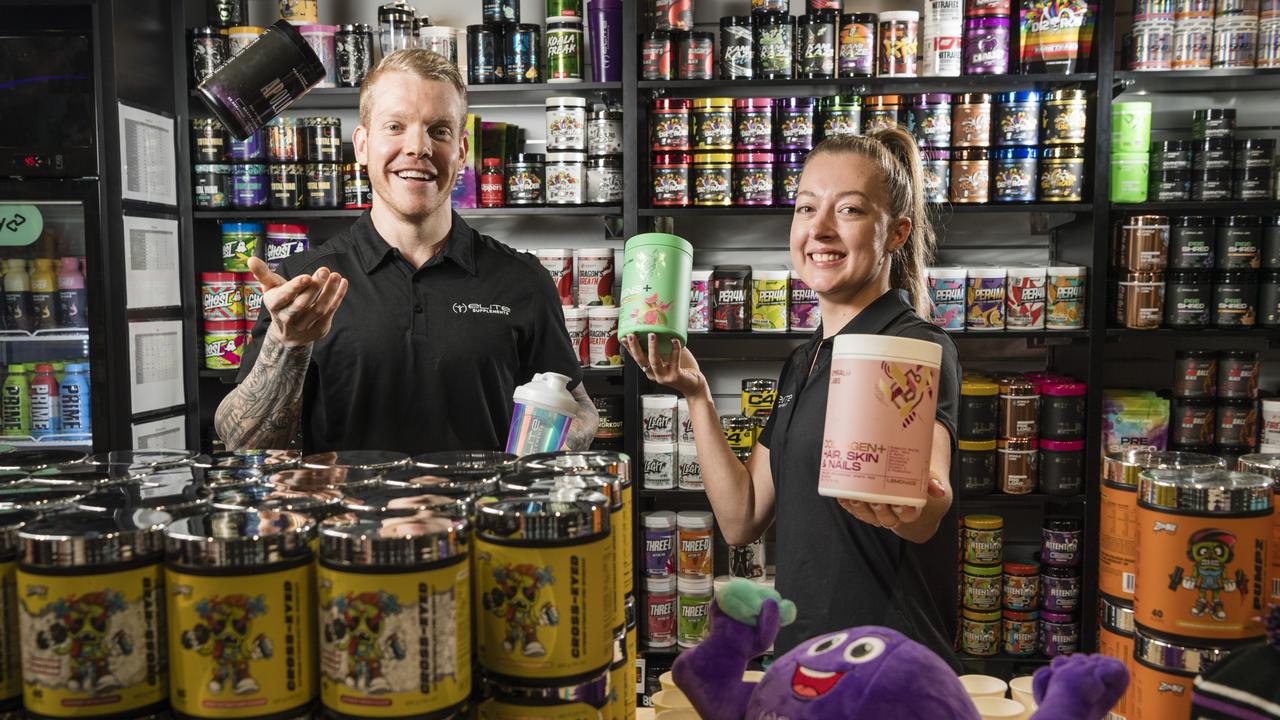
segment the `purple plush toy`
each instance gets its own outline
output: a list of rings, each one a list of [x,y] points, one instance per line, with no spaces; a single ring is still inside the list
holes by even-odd
[[[759,685],[741,681],[748,661],[767,651],[780,626],[794,620],[794,605],[772,590],[743,580],[734,580],[719,591],[711,609],[711,633],[702,644],[681,654],[673,668],[674,680],[704,720],[823,720],[845,718],[908,720],[979,720],[980,715],[952,670],[929,649],[891,629],[871,626],[852,628],[806,641],[773,662]],[[1032,687],[1039,706],[1032,720],[1097,720],[1121,697],[1129,681],[1124,663],[1109,657],[1077,655],[1058,658],[1037,673]]]

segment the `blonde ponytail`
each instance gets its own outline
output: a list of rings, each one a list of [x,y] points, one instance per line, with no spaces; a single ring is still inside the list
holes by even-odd
[[[877,130],[869,136],[837,136],[821,141],[805,161],[821,154],[856,154],[873,161],[880,169],[893,218],[908,218],[913,225],[908,239],[891,257],[890,283],[892,288],[906,290],[914,309],[923,318],[928,318],[932,309],[927,288],[926,269],[935,255],[936,237],[924,198],[921,159],[914,137],[901,127]]]

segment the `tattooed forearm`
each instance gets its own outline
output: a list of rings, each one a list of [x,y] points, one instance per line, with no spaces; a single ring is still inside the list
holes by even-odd
[[[225,397],[215,413],[215,429],[230,450],[257,448],[283,448],[288,446],[297,435],[302,413],[303,388],[311,356],[311,345],[286,347],[267,335],[256,363],[245,380]]]
[[[598,411],[581,383],[571,391],[578,405],[578,410],[574,420],[571,425],[565,449],[570,450],[585,450],[589,448],[594,439],[598,424]]]

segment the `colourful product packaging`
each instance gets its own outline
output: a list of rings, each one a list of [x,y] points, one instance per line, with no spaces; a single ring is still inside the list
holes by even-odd
[[[252,273],[245,273],[239,274],[245,320],[252,326],[258,319],[262,309],[263,299],[263,286]]]
[[[1046,289],[1045,328],[1052,330],[1084,329],[1085,319],[1087,288],[1087,268],[1080,266],[1055,266],[1047,269]]]
[[[238,274],[229,272],[201,273],[203,316],[205,321],[234,321],[243,320],[245,312]]]
[[[835,337],[818,490],[824,496],[921,507],[925,502],[942,348],[935,343],[907,338],[872,335],[840,335]]]
[[[675,548],[676,540],[676,514],[670,511],[657,511],[644,514],[643,520],[644,530],[644,571],[646,576],[650,578],[667,577],[675,574],[676,562]]]
[[[930,267],[927,271],[929,294],[932,305],[931,322],[937,326],[949,331],[963,331],[966,325],[966,287],[967,271],[965,267]]]
[[[710,606],[713,596],[713,582],[711,577],[690,577],[680,576],[677,581],[679,610],[678,615],[677,643],[682,647],[694,647],[705,638],[709,629],[710,619]]]
[[[690,304],[688,324],[688,332],[706,332],[710,330],[711,322],[711,308],[710,299],[711,271],[703,269],[695,269],[691,271],[690,294]]]
[[[520,456],[535,453],[555,452],[563,447],[568,437],[568,431],[575,417],[577,405],[567,388],[570,378],[556,373],[536,373],[530,382],[515,388],[513,416],[505,451]]]
[[[266,239],[262,256],[268,267],[272,272],[276,272],[281,263],[290,256],[305,252],[309,249],[308,230],[307,225],[291,224],[267,224],[266,229]]]
[[[588,333],[587,318],[587,310],[583,308],[562,306],[565,318],[566,328],[569,335],[571,345],[579,359],[581,365],[586,367],[589,363],[588,346],[587,337]]]
[[[972,267],[967,272],[966,313],[966,327],[970,330],[1003,330],[1005,326],[1005,310],[1006,270],[1002,267]]]
[[[805,283],[796,272],[792,270],[790,278],[789,324],[792,331],[808,331],[815,330],[819,327],[821,320],[820,309],[816,292]]]
[[[1043,329],[1045,325],[1046,273],[1045,268],[1009,268],[1007,275],[1006,306],[1006,326],[1010,329]]]
[[[681,577],[711,579],[713,572],[713,535],[714,519],[711,511],[687,511],[676,513],[677,530],[677,570]]]
[[[785,332],[788,328],[788,309],[790,272],[784,269],[764,269],[755,271],[752,279],[751,328],[752,332]]]
[[[687,342],[689,296],[693,249],[689,242],[677,236],[661,233],[647,233],[632,237],[625,245],[620,310],[616,314],[618,319],[617,334],[621,336],[652,333],[659,337],[658,346],[660,352],[670,353],[672,339]]]
[[[535,251],[535,255],[543,266],[549,273],[558,293],[562,306],[574,306],[573,289],[573,254],[571,250],[562,248],[540,248]]]
[[[578,254],[577,284],[578,288],[578,304],[582,306],[604,305],[608,306],[616,304],[614,295],[615,263],[613,250],[608,248],[580,250]]]
[[[676,590],[676,579],[672,576],[656,578],[646,578],[645,612],[647,646],[652,647],[670,647],[676,644],[677,621],[676,616],[677,595]]]
[[[1157,396],[1152,391],[1108,389],[1104,392],[1102,448],[1104,455],[1129,450],[1166,450],[1170,415],[1168,401]]]
[[[263,225],[259,223],[223,223],[221,227],[222,235],[222,255],[223,269],[227,272],[243,273],[248,271],[248,258],[255,256],[256,250],[264,235]]]
[[[231,321],[205,321],[204,326],[205,368],[217,370],[239,369],[245,347],[249,338],[250,326],[246,321],[235,320]]]

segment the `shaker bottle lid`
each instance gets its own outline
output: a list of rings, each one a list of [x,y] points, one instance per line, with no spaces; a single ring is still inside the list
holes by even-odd
[[[683,511],[676,514],[677,527],[689,529],[711,529],[714,525],[714,516],[712,512],[708,511]]]
[[[0,454],[0,471],[6,471],[19,470],[29,472],[33,472],[57,465],[76,463],[85,460],[86,454],[80,451],[56,449],[20,449]]]
[[[512,478],[512,482],[519,484],[522,481],[528,482],[528,490],[534,494],[549,494],[565,488],[574,488],[601,493],[609,498],[611,511],[621,510],[623,506],[621,481],[615,476],[605,475],[565,474],[555,470],[527,470]]]
[[[577,488],[566,488],[544,495],[534,495],[520,500],[502,500],[478,508],[475,524],[476,532],[491,541],[516,543],[529,542],[554,542],[590,538],[607,535],[609,531],[609,500],[602,494]]]
[[[29,566],[49,568],[89,567],[158,559],[163,549],[163,531],[172,519],[167,513],[153,510],[139,509],[113,512],[75,511],[51,514],[22,528],[18,533],[23,548],[22,563]]]
[[[1189,469],[1203,472],[1226,467],[1225,461],[1215,456],[1197,453],[1169,451],[1128,450],[1110,453],[1104,457],[1103,477],[1105,481],[1112,484],[1135,489],[1139,483],[1139,476],[1144,470],[1178,468]]]
[[[191,568],[249,568],[310,558],[310,540],[315,528],[315,520],[298,513],[270,510],[221,510],[177,520],[165,530],[165,543],[169,562],[175,566]]]
[[[1138,501],[1160,509],[1220,514],[1271,512],[1273,479],[1262,475],[1224,470],[1197,471],[1184,469],[1151,469],[1140,474]]]
[[[320,526],[320,550],[322,562],[329,565],[349,567],[368,567],[377,572],[468,556],[470,526],[465,518],[439,515],[429,512],[406,513],[380,517],[345,514],[326,519]]]
[[[241,486],[224,490],[215,494],[210,505],[215,510],[265,510],[294,512],[314,517],[318,515],[328,516],[341,507],[342,494],[335,490],[320,490],[304,491],[273,483],[248,483]]]
[[[1002,529],[1004,525],[1003,517],[997,515],[977,514],[964,516],[963,521],[964,527],[969,528],[983,530],[991,530]]]
[[[372,470],[388,470],[408,464],[410,458],[407,454],[390,451],[366,450],[341,450],[307,455],[300,460],[303,466],[311,468],[346,468]]]
[[[646,528],[663,530],[676,528],[677,524],[676,515],[673,511],[654,511],[656,512],[645,513],[643,517],[643,526]]]
[[[345,491],[341,501],[342,507],[347,511],[365,515],[410,514],[426,511],[436,515],[452,517],[467,517],[470,505],[467,499],[432,493],[425,487],[402,484],[395,484],[379,481]]]
[[[610,475],[617,476],[625,488],[631,484],[631,459],[626,453],[609,451],[592,451],[588,450],[532,454],[521,458],[517,465],[520,470],[555,470],[565,474]]]
[[[322,468],[300,467],[272,472],[266,479],[275,484],[297,490],[306,491],[330,489],[342,489],[374,481],[383,474],[379,471],[341,467]]]
[[[43,512],[54,512],[68,510],[93,490],[89,486],[66,483],[51,484],[33,480],[23,480],[0,486],[0,510],[21,510]]]

